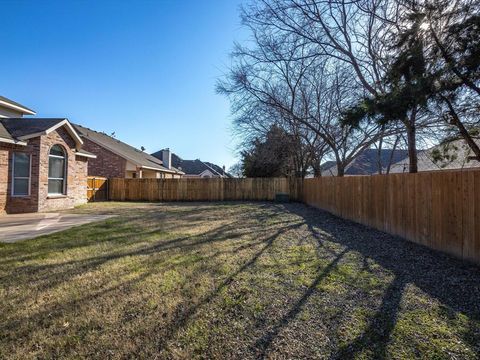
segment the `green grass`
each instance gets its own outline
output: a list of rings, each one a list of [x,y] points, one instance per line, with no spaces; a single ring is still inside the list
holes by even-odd
[[[182,203],[158,204],[136,203],[96,203],[77,208],[76,213],[116,214],[114,218],[31,240],[10,244],[0,244],[0,359],[63,358],[160,358],[169,359],[198,358],[248,358],[476,359],[480,350],[479,273],[477,268],[462,264],[455,260],[297,204],[280,205],[264,203]]]

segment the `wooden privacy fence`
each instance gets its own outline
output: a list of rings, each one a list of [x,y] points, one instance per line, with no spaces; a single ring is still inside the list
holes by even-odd
[[[126,179],[116,178],[110,180],[110,199],[118,201],[213,201],[236,200],[274,200],[277,193],[288,193],[291,200],[299,200],[301,193],[301,179],[272,178],[223,179],[219,178],[199,179],[201,178],[165,179]]]
[[[87,176],[87,201],[91,202],[94,201],[104,201],[108,200],[108,179],[104,177],[92,176]]]
[[[336,178],[328,177],[304,180],[303,199],[305,203],[330,212],[343,218],[352,220],[429,247],[438,250],[443,251],[464,259],[480,263],[480,170],[464,171],[442,171],[411,174],[398,174]]]
[[[342,177],[325,177],[313,179],[260,178],[246,179],[111,179],[109,183],[110,199],[120,201],[211,201],[234,200],[274,200],[277,193],[288,193],[291,200],[301,201],[339,216],[396,235],[437,250],[443,251],[464,259],[480,263],[480,170],[449,171],[427,172],[415,174],[400,174]]]

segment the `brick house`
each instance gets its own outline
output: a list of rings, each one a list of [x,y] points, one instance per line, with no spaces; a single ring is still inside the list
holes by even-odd
[[[174,167],[169,159],[161,160],[147,153],[129,145],[109,135],[75,124],[75,128],[80,135],[84,143],[82,148],[97,155],[96,159],[91,159],[88,163],[88,176],[100,176],[108,178],[183,178],[184,172]]]
[[[76,130],[67,119],[23,118],[24,115],[35,115],[34,111],[4,97],[0,97],[0,214],[45,211],[69,208],[87,202],[87,169],[89,160],[95,159],[95,155],[84,150],[82,140]]]

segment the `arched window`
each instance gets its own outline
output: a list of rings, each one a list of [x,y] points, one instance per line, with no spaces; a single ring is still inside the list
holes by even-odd
[[[67,158],[63,148],[59,145],[55,145],[50,149],[49,158],[48,181],[48,194],[61,195],[66,193],[66,162]]]

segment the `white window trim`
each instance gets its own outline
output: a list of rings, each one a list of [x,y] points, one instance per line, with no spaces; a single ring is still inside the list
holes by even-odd
[[[12,184],[11,197],[27,197],[31,196],[31,184],[32,162],[32,156],[31,154],[27,154],[29,157],[29,174],[28,178],[24,177],[16,177],[15,174],[15,157],[16,153],[22,153],[20,152],[13,152],[12,159]],[[15,179],[28,179],[28,193],[26,194],[15,194]]]
[[[67,161],[68,163],[67,153],[64,147],[60,145],[59,145],[64,153],[64,156],[54,155],[50,154],[52,147],[58,144],[54,144],[50,149],[48,154],[48,158],[52,157],[53,158],[57,158],[64,159],[64,177],[62,178],[58,178],[48,177],[47,186],[47,196],[50,197],[59,197],[66,196],[67,194]],[[51,180],[63,180],[63,186],[62,193],[52,193],[48,192],[48,182]],[[49,166],[50,168],[50,163]],[[48,170],[49,172],[49,167]]]

